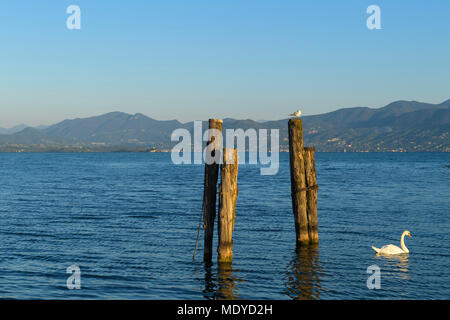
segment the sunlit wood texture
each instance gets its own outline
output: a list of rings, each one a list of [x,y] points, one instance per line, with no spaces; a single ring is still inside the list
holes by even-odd
[[[307,189],[306,193],[307,203],[307,215],[308,221],[309,241],[312,243],[318,243],[319,239],[318,231],[318,227],[317,204],[318,194],[317,177],[315,163],[315,147],[304,147],[304,155],[306,178],[306,185]]]
[[[233,239],[232,239],[236,215],[236,205],[238,194],[237,175],[238,177],[238,156],[237,149],[231,149],[223,148],[223,162],[221,166],[221,182],[219,186],[219,209],[218,232],[219,236],[218,255],[218,263],[231,263],[233,258]]]
[[[303,133],[302,120],[299,118],[289,119],[288,125],[289,141],[290,173],[291,179],[291,193],[294,218],[297,244],[302,245],[309,244],[308,222],[307,215],[306,181],[304,156],[303,151],[304,147],[303,140]]]

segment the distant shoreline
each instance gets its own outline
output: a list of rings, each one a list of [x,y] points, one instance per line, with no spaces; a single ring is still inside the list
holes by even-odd
[[[167,149],[136,147],[87,147],[75,146],[39,148],[40,147],[27,147],[17,148],[8,146],[8,147],[0,146],[0,153],[170,153],[172,149]],[[316,149],[316,153],[448,153],[450,150],[438,150],[434,151],[420,150],[320,150]],[[280,153],[289,153],[289,150],[281,148]],[[247,150],[246,153],[250,153]]]

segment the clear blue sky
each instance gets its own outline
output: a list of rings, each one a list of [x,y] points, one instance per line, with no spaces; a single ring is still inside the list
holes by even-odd
[[[2,0],[0,4],[0,127],[7,127],[20,123],[31,125],[49,124],[68,118],[91,116],[113,111],[140,112],[158,119],[176,119],[183,121],[213,117],[253,118],[258,120],[281,119],[301,105],[304,114],[317,114],[343,107],[363,106],[380,107],[392,101],[402,99],[438,103],[450,98],[450,0],[399,1],[303,0],[229,0],[225,1],[207,0],[130,0],[126,1],[86,0]],[[71,3],[81,7],[81,30],[67,30],[66,25],[66,9]],[[367,7],[372,4],[380,5],[382,30],[367,30]]]

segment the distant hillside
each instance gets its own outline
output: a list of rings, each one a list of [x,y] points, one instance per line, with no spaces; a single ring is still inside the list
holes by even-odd
[[[90,144],[121,145],[156,145],[168,142],[171,134],[174,129],[182,126],[182,124],[176,120],[168,121],[158,121],[141,114],[132,115],[120,112],[114,112],[103,115],[84,119],[65,120],[49,127],[42,132],[49,137],[59,137],[65,139],[68,143],[77,144]]]
[[[26,128],[28,128],[28,126],[24,124],[20,124],[10,128],[0,128],[0,135],[6,135],[18,133]],[[41,125],[34,127],[37,129],[44,129],[48,127],[49,126],[42,125]]]
[[[26,125],[22,124],[9,128],[0,128],[0,134],[13,134],[21,131],[27,127]]]
[[[450,99],[439,104],[431,104],[413,101],[396,101],[382,108],[376,109],[365,107],[346,108],[323,114],[303,117],[305,145],[315,145],[318,151],[450,151]],[[171,133],[178,128],[185,128],[192,131],[193,122],[183,124],[178,121],[159,121],[141,114],[132,115],[120,112],[113,112],[103,115],[81,119],[66,120],[43,129],[26,128],[19,132],[8,135],[0,135],[0,150],[15,148],[25,148],[30,145],[39,146],[110,146],[171,148],[174,144],[170,140]],[[251,120],[228,119],[224,119],[224,128],[261,129],[279,129],[281,149],[287,149],[287,119],[263,122]],[[204,122],[203,128],[206,129],[208,123]]]

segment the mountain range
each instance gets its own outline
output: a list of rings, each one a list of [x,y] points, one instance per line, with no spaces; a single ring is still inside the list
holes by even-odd
[[[450,151],[450,99],[438,104],[433,104],[414,101],[396,101],[381,108],[357,107],[341,109],[327,113],[303,117],[305,145],[315,146],[318,151],[355,152],[408,151]],[[175,143],[170,141],[171,132],[181,127],[193,131],[193,122],[183,123],[176,120],[159,121],[139,113],[133,115],[121,112],[112,112],[106,114],[87,118],[66,120],[47,127],[42,126],[34,128],[22,126],[9,129],[0,129],[0,151],[102,151],[115,150],[119,147],[131,150],[138,148],[139,150],[160,149],[170,149]],[[239,120],[227,118],[224,122],[224,129],[280,129],[280,149],[287,149],[288,142],[287,119],[272,121]],[[208,128],[205,121],[202,129]]]

